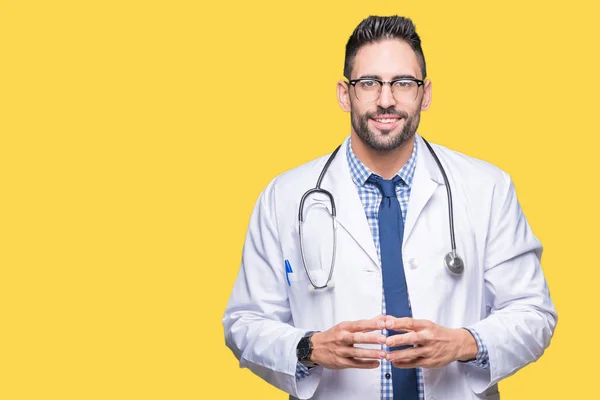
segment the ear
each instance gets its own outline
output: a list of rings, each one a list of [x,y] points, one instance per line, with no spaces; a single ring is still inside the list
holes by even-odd
[[[337,84],[337,94],[338,102],[343,111],[347,112],[351,112],[350,91],[350,86],[345,80],[340,80]]]
[[[430,106],[432,98],[432,82],[428,79],[427,79],[424,84],[424,94],[421,103],[421,110],[423,111],[427,110]]]

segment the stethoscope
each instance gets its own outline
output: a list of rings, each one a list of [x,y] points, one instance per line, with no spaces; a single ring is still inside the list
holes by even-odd
[[[335,149],[328,159],[320,174],[315,187],[307,191],[302,197],[300,202],[298,218],[299,226],[300,247],[303,265],[309,281],[309,291],[313,291],[318,289],[331,288],[335,286],[332,278],[335,266],[337,237],[337,232],[336,209],[333,195],[328,191],[321,188],[322,181],[331,163],[341,147],[341,145]],[[307,267],[303,243],[304,204],[306,199],[314,193],[320,193],[325,195],[329,198],[331,205],[331,210],[330,215],[332,220],[333,232],[333,251],[332,260],[327,280],[324,285],[317,285],[313,279]],[[453,206],[451,190],[447,176],[443,167],[439,159],[430,144],[423,137],[423,140],[428,148],[442,174],[447,193],[451,247],[451,251],[446,254],[444,258],[444,263],[448,271],[453,275],[458,276],[462,274],[464,270],[464,262],[456,250],[455,236],[453,214]]]

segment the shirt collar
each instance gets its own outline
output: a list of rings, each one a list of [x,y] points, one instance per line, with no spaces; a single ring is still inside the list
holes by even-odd
[[[347,147],[346,155],[350,169],[350,172],[355,185],[360,186],[364,186],[369,176],[374,173],[360,161],[352,149],[351,142],[351,137]],[[411,187],[416,167],[418,141],[415,137],[413,149],[410,157],[401,169],[395,175],[400,177],[405,185],[409,188]]]

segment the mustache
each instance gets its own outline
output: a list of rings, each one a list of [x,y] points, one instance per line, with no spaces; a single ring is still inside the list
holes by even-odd
[[[366,113],[366,117],[370,118],[374,118],[383,115],[392,115],[396,116],[400,118],[408,118],[408,114],[406,112],[397,110],[392,106],[387,108],[385,108],[378,106],[377,111],[373,112],[370,112]]]

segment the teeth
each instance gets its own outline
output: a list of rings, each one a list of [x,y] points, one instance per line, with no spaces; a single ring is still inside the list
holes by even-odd
[[[398,119],[395,118],[391,118],[393,119],[376,119],[377,122],[384,123],[389,123],[394,122]]]

